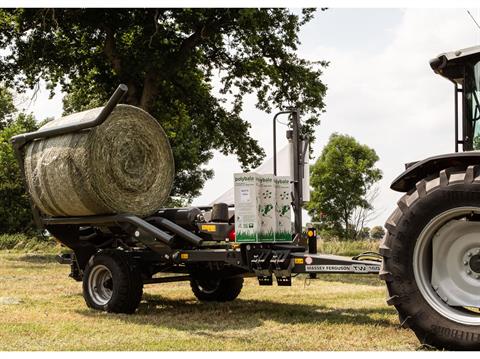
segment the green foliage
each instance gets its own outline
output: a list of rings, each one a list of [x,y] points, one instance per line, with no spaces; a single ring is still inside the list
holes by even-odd
[[[356,235],[351,225],[352,217],[357,208],[370,209],[371,205],[366,198],[367,193],[373,184],[382,178],[382,173],[375,165],[379,158],[374,150],[365,145],[359,144],[353,137],[334,133],[330,138],[328,143],[324,148],[320,157],[311,168],[311,184],[312,188],[311,199],[307,206],[307,210],[312,217],[312,221],[320,223],[319,228],[343,239],[354,239]]]
[[[376,239],[377,240],[382,239],[385,234],[385,231],[383,227],[381,226],[374,226],[370,231],[370,235],[372,239]]]
[[[15,107],[13,101],[13,97],[11,93],[4,87],[0,87],[0,130],[12,122],[13,119],[13,115],[15,111]]]
[[[264,156],[264,151],[249,134],[249,123],[241,117],[244,95],[255,94],[257,98],[257,107],[265,111],[294,105],[310,117],[305,121],[311,128],[319,123],[319,115],[323,112],[326,87],[320,79],[325,61],[309,62],[297,56],[298,34],[301,27],[313,17],[314,10],[306,9],[298,16],[286,9],[153,9],[144,9],[10,9],[0,11],[0,47],[8,49],[9,53],[0,60],[0,74],[6,83],[19,91],[33,87],[42,79],[47,82],[52,92],[57,84],[68,94],[64,102],[64,112],[68,113],[103,104],[120,82],[129,86],[126,102],[143,108],[157,118],[166,131],[173,148],[176,168],[176,179],[172,196],[181,196],[188,200],[197,195],[206,180],[213,175],[212,171],[202,166],[212,158],[214,149],[224,154],[235,154],[245,170],[258,165]],[[214,84],[220,84],[220,95],[214,94]]]
[[[370,238],[370,228],[366,227],[362,227],[364,228],[361,228],[357,236],[357,238],[361,240],[365,240]]]
[[[49,122],[55,119],[53,118],[55,117],[48,117],[38,123],[38,128],[39,128],[45,125]]]
[[[473,149],[475,150],[479,150],[480,148],[480,135],[476,135],[473,139]]]
[[[23,182],[10,140],[13,135],[36,130],[37,126],[33,116],[20,113],[5,127],[0,130],[0,233],[8,233],[28,231],[32,229],[32,216],[28,199]],[[8,102],[13,105],[11,95]]]
[[[322,239],[317,242],[317,249],[319,253],[332,254],[352,257],[365,252],[378,252],[379,248],[379,241],[361,240],[349,241],[334,239],[328,240]]]
[[[183,199],[179,197],[171,197],[173,196],[169,197],[167,201],[163,206],[166,208],[172,208],[177,207],[175,208],[182,207],[188,207],[189,204]]]
[[[37,235],[30,235],[22,233],[14,233],[12,234],[0,234],[0,250],[7,250],[30,251],[35,251],[48,252],[55,248],[59,250],[58,244],[50,237],[44,237]]]

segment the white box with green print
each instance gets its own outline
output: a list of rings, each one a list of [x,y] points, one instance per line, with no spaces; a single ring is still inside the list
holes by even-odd
[[[291,217],[290,178],[285,176],[276,176],[268,174],[264,175],[253,173],[234,174],[235,229],[237,242],[242,243],[275,242],[288,242],[292,240]]]

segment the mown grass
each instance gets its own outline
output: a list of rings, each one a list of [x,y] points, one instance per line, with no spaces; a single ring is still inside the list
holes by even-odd
[[[259,287],[255,278],[247,278],[239,299],[229,303],[200,303],[194,297],[187,282],[145,286],[145,293],[138,312],[134,315],[109,314],[88,309],[82,299],[81,284],[68,278],[69,267],[55,263],[53,252],[24,253],[16,251],[0,251],[0,351],[23,350],[258,350],[311,350],[315,351],[346,350],[414,350],[420,346],[411,331],[400,328],[395,310],[385,304],[385,287],[376,276],[326,275],[317,280],[309,280],[302,276],[294,278],[292,287]],[[324,248],[339,254],[352,248],[340,243],[323,243]]]

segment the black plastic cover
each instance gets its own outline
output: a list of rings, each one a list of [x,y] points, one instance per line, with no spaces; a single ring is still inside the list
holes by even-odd
[[[456,168],[465,168],[471,165],[480,164],[480,151],[471,151],[467,152],[445,154],[434,156],[410,165],[404,172],[393,181],[390,187],[393,190],[400,192],[407,192],[413,188],[414,188],[417,182],[432,175],[437,174],[444,169],[453,167]]]

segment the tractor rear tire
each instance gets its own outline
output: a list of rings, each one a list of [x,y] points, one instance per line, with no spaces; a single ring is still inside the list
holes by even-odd
[[[441,233],[445,233],[446,226],[451,226],[454,221],[458,225],[479,227],[470,221],[478,221],[480,217],[480,166],[470,166],[465,170],[442,170],[436,178],[419,181],[415,188],[401,198],[396,209],[385,224],[387,232],[380,246],[383,261],[380,276],[386,283],[388,294],[387,304],[395,306],[398,312],[401,325],[414,331],[421,343],[441,349],[454,350],[480,350],[480,312],[474,310],[469,306],[448,305],[456,287],[449,287],[451,295],[440,295],[438,286],[433,286],[433,238],[437,235],[437,243]],[[468,233],[463,237],[457,232],[453,231],[447,241],[452,243],[452,248],[458,248],[459,241],[470,240],[470,247],[476,247],[476,243],[471,244],[472,240],[480,245],[480,236],[476,237],[477,231]],[[460,255],[452,249],[439,261],[435,259],[439,266],[452,266],[453,261],[459,261],[458,266],[467,265]],[[480,279],[477,287],[474,279],[461,271],[453,272],[458,281],[473,283],[473,288],[478,288],[478,303],[476,307],[480,307]],[[424,253],[422,258],[418,253]],[[447,279],[455,277],[449,275]]]
[[[131,314],[135,312],[138,307],[142,297],[143,289],[143,282],[140,273],[137,269],[130,265],[127,255],[121,251],[117,250],[104,250],[91,257],[85,269],[83,276],[83,296],[88,307],[98,310],[109,312]]]
[[[238,297],[242,289],[244,280],[243,277],[235,277],[217,278],[213,277],[209,278],[201,277],[203,278],[197,278],[193,277],[190,282],[193,293],[200,301],[212,301],[223,302],[232,301]]]

